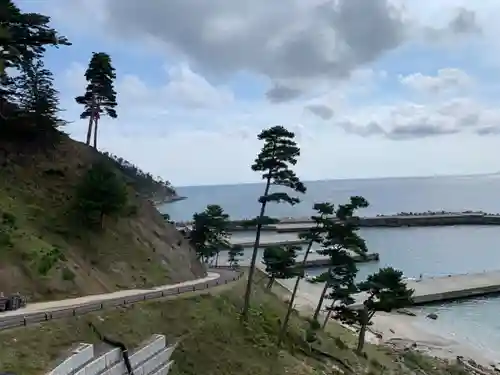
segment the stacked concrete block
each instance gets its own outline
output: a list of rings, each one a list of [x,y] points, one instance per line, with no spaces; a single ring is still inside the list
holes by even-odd
[[[120,348],[112,348],[101,354],[95,354],[95,348],[90,344],[81,344],[78,348],[73,351],[69,357],[47,375],[126,375],[127,371]],[[151,339],[138,350],[128,357],[135,375],[167,375],[173,363],[170,358],[177,345],[166,346],[166,337],[162,335],[153,335]]]
[[[90,361],[94,356],[94,348],[92,344],[88,344],[82,343],[77,346],[70,354],[70,356],[61,363],[47,375],[68,375],[73,373],[79,368],[80,368]]]

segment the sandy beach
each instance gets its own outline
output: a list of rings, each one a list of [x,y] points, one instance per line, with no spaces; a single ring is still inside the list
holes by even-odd
[[[368,329],[372,332],[367,332],[366,339],[369,343],[378,344],[394,345],[400,347],[412,347],[431,356],[447,359],[455,359],[460,356],[466,359],[471,359],[485,367],[489,367],[496,362],[493,359],[485,357],[480,351],[463,343],[443,337],[424,329],[418,325],[415,317],[395,312],[393,313],[378,313],[372,318],[373,325]],[[295,308],[300,311],[309,313],[315,308],[317,301],[314,297],[317,293],[314,286],[302,280],[295,301]],[[289,291],[291,291],[295,280],[279,280],[280,284]],[[357,331],[352,327],[345,327],[353,331]]]

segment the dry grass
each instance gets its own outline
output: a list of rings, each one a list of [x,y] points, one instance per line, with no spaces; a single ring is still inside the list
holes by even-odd
[[[20,329],[0,332],[0,370],[26,375],[42,374],[53,365],[60,354],[77,342],[97,342],[87,325],[90,320],[106,335],[122,341],[129,347],[134,347],[154,333],[164,333],[171,343],[182,337],[179,348],[174,352],[175,365],[171,373],[175,375],[235,375],[334,374],[338,373],[353,374],[415,374],[417,369],[423,369],[427,375],[460,374],[436,361],[415,353],[403,355],[381,348],[373,347],[374,352],[368,351],[366,358],[358,356],[351,350],[346,332],[342,344],[332,332],[319,335],[317,341],[310,346],[305,340],[308,322],[295,313],[292,317],[290,327],[283,350],[276,350],[276,340],[280,319],[284,316],[286,305],[274,294],[266,291],[262,283],[255,286],[250,321],[246,326],[239,319],[245,282],[241,280],[230,289],[226,286],[214,290],[208,295],[194,295],[177,299],[139,304],[127,309],[118,309],[65,320],[60,320]]]

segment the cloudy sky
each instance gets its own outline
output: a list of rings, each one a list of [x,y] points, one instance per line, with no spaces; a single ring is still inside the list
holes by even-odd
[[[87,124],[79,119],[80,110],[72,98],[83,92],[85,85],[83,74],[92,52],[109,52],[117,70],[118,120],[103,120],[100,129],[100,148],[123,156],[146,170],[171,180],[174,185],[188,185],[253,182],[260,179],[249,167],[261,145],[256,137],[262,128],[280,124],[295,132],[303,153],[296,170],[303,179],[353,178],[483,173],[500,171],[500,40],[500,2],[496,0],[467,1],[463,0],[163,0],[17,0],[23,11],[37,11],[52,16],[52,25],[73,42],[73,46],[49,51],[46,64],[55,72],[66,119],[73,122],[66,130],[77,140],[84,140]]]

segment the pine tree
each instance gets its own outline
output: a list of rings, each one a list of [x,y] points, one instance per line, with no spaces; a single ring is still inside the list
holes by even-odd
[[[353,196],[348,204],[339,205],[335,211],[336,220],[328,223],[321,246],[321,250],[317,250],[318,254],[326,256],[330,258],[330,263],[328,272],[326,273],[326,277],[332,274],[334,268],[340,266],[350,254],[347,252],[353,252],[359,255],[366,255],[367,251],[366,243],[358,234],[359,227],[356,223],[358,218],[354,214],[357,209],[367,207],[368,203],[363,197]],[[328,279],[327,280],[321,294],[312,319],[317,322],[324,299],[329,287],[331,287],[332,280]]]
[[[22,64],[21,74],[14,79],[16,103],[25,116],[36,126],[37,130],[47,131],[58,127],[64,123],[58,118],[59,106],[58,92],[53,85],[53,75],[49,70],[45,68],[42,60],[38,59],[33,63],[26,63]]]
[[[386,267],[373,274],[368,276],[366,280],[358,284],[358,288],[367,295],[362,307],[358,310],[354,310],[346,306],[337,309],[336,316],[339,319],[349,324],[357,323],[361,326],[358,338],[357,353],[361,355],[364,347],[366,330],[368,325],[376,312],[382,311],[387,312],[406,306],[411,305],[414,289],[408,289],[406,284],[403,279],[403,273],[391,267]]]
[[[89,118],[86,144],[90,146],[92,131],[94,129],[94,148],[97,148],[97,143],[98,125],[101,115],[106,115],[114,119],[117,118],[116,108],[117,104],[116,99],[116,92],[114,89],[114,81],[116,78],[115,70],[112,65],[110,56],[102,52],[93,54],[85,74],[85,77],[88,83],[85,94],[74,98],[76,102],[84,106],[84,109],[80,116],[83,119]]]
[[[240,258],[244,255],[244,247],[238,244],[236,244],[231,246],[228,253],[228,262],[230,267],[233,268],[238,268],[239,266],[239,262]]]
[[[265,248],[263,256],[263,262],[266,266],[265,270],[269,277],[267,288],[270,289],[276,279],[287,279],[295,277],[299,271],[295,266],[296,262],[297,252],[301,250],[301,246],[291,245],[275,246],[270,246]]]
[[[333,218],[334,208],[333,204],[327,202],[314,204],[313,208],[317,213],[317,215],[313,215],[311,218],[315,225],[306,232],[299,234],[299,237],[308,241],[305,254],[301,264],[301,269],[304,270],[310,252],[314,243],[319,243],[322,241],[325,230],[325,226],[329,224]],[[300,272],[297,277],[288,306],[286,314],[282,324],[278,338],[278,346],[280,345],[284,338],[290,317],[293,310],[293,306],[300,282],[300,281],[304,276],[303,272]]]
[[[46,50],[46,46],[72,45],[65,37],[58,35],[57,31],[49,26],[50,17],[36,13],[24,13],[16,6],[12,0],[3,0],[0,4],[0,82],[0,97],[3,97],[8,91],[8,77],[5,70],[7,68],[21,69],[23,64],[32,62],[33,60],[42,58]]]
[[[120,214],[126,206],[128,199],[128,195],[126,186],[124,182],[115,172],[108,162],[104,161],[99,161],[92,164],[83,178],[77,189],[77,207],[84,220],[85,224],[93,225],[97,223],[102,227],[104,226],[104,220],[106,216],[116,216]]]
[[[262,178],[265,182],[264,194],[258,200],[261,205],[261,207],[257,222],[256,234],[248,277],[242,314],[243,319],[247,321],[250,303],[251,291],[257,256],[260,243],[261,231],[263,224],[269,220],[265,215],[266,205],[270,202],[278,203],[283,202],[293,205],[299,203],[300,199],[296,197],[292,197],[288,194],[284,192],[270,193],[271,185],[285,187],[293,191],[304,194],[307,191],[305,186],[289,167],[296,165],[297,159],[300,155],[300,149],[294,140],[295,134],[289,131],[282,126],[275,126],[264,130],[258,135],[258,139],[264,141],[264,145],[251,168],[257,172],[262,172]]]
[[[230,249],[231,247],[229,240],[230,236],[228,230],[230,223],[229,217],[219,205],[208,205],[204,211],[193,215],[193,229],[190,234],[190,241],[198,255],[198,258],[203,260],[206,264],[211,259],[216,258],[216,264],[217,266],[219,252],[224,249]]]

